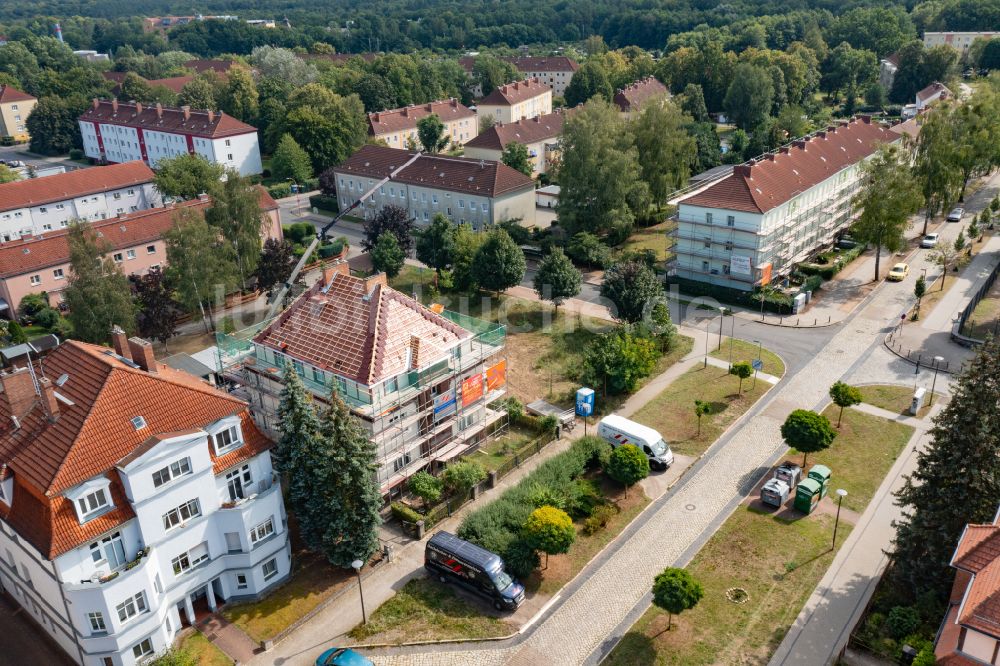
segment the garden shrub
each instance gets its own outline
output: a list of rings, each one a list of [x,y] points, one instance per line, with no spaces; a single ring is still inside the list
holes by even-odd
[[[607,526],[610,521],[618,512],[617,508],[612,504],[603,504],[596,507],[592,515],[585,520],[583,528],[584,533],[588,535],[594,534]]]
[[[309,196],[309,207],[332,212],[339,212],[339,205],[336,197],[322,194]]]
[[[314,225],[308,222],[300,222],[289,225],[283,225],[283,231],[285,238],[295,245],[303,245],[313,237],[316,233]]]
[[[891,609],[886,619],[886,628],[889,635],[898,640],[914,632],[920,624],[920,619],[917,610],[910,606],[896,606]]]
[[[392,515],[404,522],[416,523],[418,521],[423,519],[422,515],[408,506],[400,502],[393,502],[390,506]]]
[[[285,198],[291,196],[292,193],[290,184],[286,183],[278,183],[267,188],[268,192],[272,198],[277,199]]]
[[[818,275],[812,275],[805,280],[802,286],[802,291],[814,292],[821,288],[824,279]]]
[[[590,479],[578,478],[569,486],[564,508],[571,515],[576,519],[590,517],[595,509],[606,502],[605,498],[601,492],[598,482]]]
[[[60,319],[60,315],[59,311],[51,307],[46,307],[39,311],[34,316],[34,323],[42,327],[47,330],[52,330],[56,325]]]
[[[83,150],[75,148],[69,150],[69,159],[74,160],[80,160],[84,159],[85,154]]]
[[[535,508],[539,508],[543,506],[549,506],[561,509],[566,508],[567,498],[563,495],[546,486],[537,485],[529,492],[529,501]]]

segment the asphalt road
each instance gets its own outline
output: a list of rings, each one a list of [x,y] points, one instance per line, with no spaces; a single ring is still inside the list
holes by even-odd
[[[14,146],[0,146],[0,160],[9,161],[17,160],[22,162],[37,169],[46,167],[57,166],[63,166],[67,171],[71,171],[86,167],[80,163],[72,161],[67,158],[61,157],[54,157],[48,158],[31,156],[26,153],[27,149],[27,145],[16,145]]]

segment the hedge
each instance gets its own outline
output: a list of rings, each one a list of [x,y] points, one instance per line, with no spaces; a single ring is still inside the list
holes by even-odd
[[[84,158],[85,154],[83,150],[74,148],[69,151],[69,159],[74,160],[81,160]]]
[[[288,197],[292,195],[290,183],[279,183],[267,187],[268,192],[272,198],[279,199]]]
[[[761,309],[761,301],[754,293],[688,279],[677,276],[667,277],[667,290],[671,284],[676,284],[685,295],[693,297],[710,297],[724,303],[757,309]],[[791,313],[792,297],[781,292],[769,294],[764,300],[764,310],[781,314]]]
[[[329,196],[321,194],[309,196],[309,201],[310,207],[333,212],[339,212],[339,204],[337,198],[333,196]]]
[[[406,505],[400,502],[392,502],[390,506],[392,515],[404,522],[415,523],[425,518],[418,512]]]

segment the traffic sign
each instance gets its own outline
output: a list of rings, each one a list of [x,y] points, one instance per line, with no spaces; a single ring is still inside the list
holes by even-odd
[[[758,359],[754,359],[751,363],[752,366],[755,371],[758,371],[762,370],[763,366],[762,360]]]

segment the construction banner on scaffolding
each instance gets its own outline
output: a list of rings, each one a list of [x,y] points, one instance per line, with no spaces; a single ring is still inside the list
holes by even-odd
[[[486,388],[487,392],[491,392],[505,385],[506,377],[506,359],[501,359],[498,363],[486,369]]]
[[[434,421],[440,420],[456,412],[457,407],[455,393],[454,389],[449,389],[437,395],[434,399]]]
[[[483,378],[481,374],[477,373],[464,380],[462,384],[462,405],[465,407],[474,402],[483,396]]]

